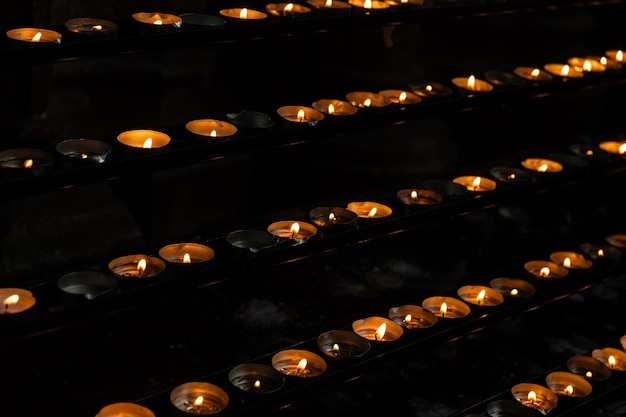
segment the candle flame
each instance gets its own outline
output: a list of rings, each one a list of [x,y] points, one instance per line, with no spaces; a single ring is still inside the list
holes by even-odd
[[[486,294],[486,290],[484,289],[482,289],[479,293],[476,298],[477,303],[480,304],[483,302]]]
[[[588,156],[592,156],[594,154],[593,150],[589,149],[585,151],[585,155]]]
[[[551,271],[549,267],[543,267],[539,272],[539,276],[543,277],[547,277],[550,275]]]
[[[621,144],[618,148],[618,153],[621,154],[625,154],[626,152],[626,143]]]
[[[33,41],[31,42],[39,42],[41,40],[42,34],[41,32],[37,32],[33,37],[31,40]]]
[[[103,28],[103,26],[101,25],[95,25],[90,29],[93,31],[101,31]]]
[[[255,389],[259,389],[261,386],[261,382],[260,380],[256,380],[254,383],[254,387]]]
[[[440,311],[441,317],[445,317],[445,315],[447,312],[447,303],[443,302],[440,307]]]
[[[286,13],[291,13],[293,11],[293,7],[294,7],[293,3],[289,3],[284,7],[283,12]]]
[[[410,195],[410,197],[411,201],[416,202],[417,202],[417,200],[418,194],[416,190],[413,190]]]
[[[162,25],[163,23],[163,21],[159,19],[156,20],[152,23],[155,25]],[[200,396],[199,398],[201,398]]]
[[[23,163],[24,168],[31,168],[33,165],[34,161],[32,159],[28,159],[23,162]]]
[[[299,109],[298,113],[297,114],[297,118],[299,122],[300,122],[304,121],[305,117],[305,113],[303,109]]]
[[[241,18],[239,19],[247,19],[248,15],[248,11],[247,8],[242,8],[244,9],[241,9],[239,17]]]
[[[385,337],[386,329],[386,323],[382,323],[377,329],[375,333],[375,336],[376,340],[383,340],[384,335]]]
[[[81,159],[87,159],[88,157],[88,155],[87,154],[81,153]]]
[[[371,9],[372,7],[372,1],[370,0],[365,0],[364,3],[364,8]]]
[[[405,100],[406,102],[407,96],[406,92],[403,91],[399,96],[398,100],[399,100],[400,103],[403,103]]]
[[[151,149],[153,145],[153,141],[152,138],[147,138],[144,142],[142,146],[142,148],[147,149]]]
[[[519,292],[517,288],[513,288],[510,292],[510,295],[512,296],[516,296],[520,293]]]
[[[9,305],[13,305],[18,303],[19,299],[19,295],[18,294],[14,294],[4,299],[4,303],[6,309]]]
[[[336,343],[334,343],[332,348],[333,352],[339,352],[339,348],[340,349],[338,344]]]
[[[475,191],[479,189],[481,184],[481,177],[475,177],[473,181],[472,182],[472,189]]]
[[[567,395],[572,395],[574,393],[574,389],[572,385],[567,385],[564,389],[564,393]]]
[[[295,222],[291,225],[290,230],[290,234],[292,239],[293,238],[297,235],[300,230],[300,226],[299,223]]]
[[[527,397],[529,402],[533,403],[537,400],[537,396],[535,392],[531,390],[531,391],[528,392],[528,396]]]
[[[623,60],[623,52],[622,50],[618,50],[616,53],[616,59],[618,62],[622,62]]]
[[[536,68],[534,68],[531,72],[530,74],[532,78],[537,78],[540,74],[540,69]]]
[[[217,137],[217,133],[216,130],[213,130],[211,131],[209,136],[212,137]]]
[[[467,88],[471,90],[473,90],[475,87],[476,80],[474,75],[470,75],[470,77],[468,77],[467,84]]]
[[[328,218],[331,223],[335,223],[336,221],[336,216],[331,212],[328,217]]]
[[[325,7],[332,7],[332,0],[326,0]]]
[[[563,65],[561,69],[560,74],[563,76],[567,76],[569,73],[570,69],[569,65]]]
[[[592,69],[592,65],[590,61],[588,60],[586,60],[583,65],[583,71],[590,72]]]
[[[610,368],[614,368],[616,364],[616,358],[612,355],[611,354],[608,358],[607,363],[608,361],[608,365]]]
[[[335,109],[333,104],[331,104],[333,103],[329,104],[327,112],[329,113],[327,114],[333,114],[335,113]],[[327,0],[330,1],[332,0]],[[329,7],[331,6],[326,6]]]
[[[588,378],[592,378],[593,376],[592,370],[591,372],[590,370],[586,372],[585,376]]]
[[[571,266],[571,259],[569,257],[565,257],[563,260],[563,266],[567,268],[570,268]]]
[[[138,271],[140,275],[144,272],[145,272],[147,266],[147,262],[146,259],[142,258],[137,264],[137,271]]]
[[[544,163],[545,164],[540,165],[537,170],[540,172],[547,172],[549,167],[548,164]]]
[[[368,214],[368,218],[369,216],[370,218],[375,216],[377,211],[377,208],[375,207],[373,207]]]
[[[372,99],[368,98],[363,102],[363,106],[368,107],[372,106],[371,105],[371,100]]]
[[[426,84],[425,90],[428,92],[432,92],[433,90],[433,86],[429,84],[427,86]]]
[[[412,318],[411,314],[407,314],[404,319],[403,321],[406,323],[410,323],[412,319]]]
[[[297,366],[299,372],[301,369],[303,372],[306,368],[308,363],[307,359],[304,358],[300,360]]]
[[[190,253],[185,253],[183,257],[183,263],[191,263],[191,258],[189,254]]]
[[[512,173],[510,174],[509,174],[507,178],[510,180],[514,180],[516,178],[516,174]]]
[[[194,406],[198,407],[202,406],[202,405],[204,401],[203,396],[198,396],[194,401]]]
[[[603,249],[599,249],[597,252],[597,256],[602,257],[604,256],[604,252]]]

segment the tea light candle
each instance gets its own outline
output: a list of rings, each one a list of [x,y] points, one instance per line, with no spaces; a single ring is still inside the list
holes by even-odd
[[[10,39],[31,44],[60,44],[62,36],[58,32],[51,30],[36,28],[18,28],[7,31],[6,34]]]
[[[421,6],[424,4],[424,0],[385,0],[386,2],[392,6],[396,7],[400,6]]]
[[[196,415],[207,415],[219,413],[226,408],[229,402],[229,396],[224,390],[217,386],[206,382],[189,382],[180,385],[173,389],[170,395],[170,401],[177,409],[186,413]]]
[[[615,49],[617,50],[606,50],[605,53],[606,57],[610,60],[616,62],[620,64],[624,63],[624,51],[620,49]]]
[[[572,153],[579,156],[586,158],[594,158],[598,159],[602,158],[603,159],[609,156],[609,153],[597,146],[592,145],[580,144],[572,144],[569,148]]]
[[[602,363],[612,371],[626,371],[626,351],[618,349],[611,347],[603,347],[605,348],[597,349],[593,350],[591,356],[596,360]]]
[[[602,64],[597,60],[589,58],[577,57],[573,57],[568,59],[568,64],[578,71],[585,72],[604,72],[607,66]]]
[[[553,409],[557,406],[558,399],[556,394],[551,390],[541,385],[530,383],[522,383],[516,385],[511,388],[511,392],[515,399],[523,405],[533,409],[538,410],[544,414]]]
[[[281,17],[292,17],[304,16],[311,12],[310,8],[299,4],[291,3],[268,3],[265,10],[271,15]]]
[[[268,17],[266,13],[259,11],[251,9],[245,8],[231,8],[227,9],[224,9],[219,12],[222,16],[239,21],[245,22],[246,21],[254,21],[263,20]]]
[[[257,253],[263,250],[269,249],[277,244],[279,240],[277,237],[265,231],[255,230],[236,230],[228,234],[226,239],[229,244],[238,248],[246,249],[253,253]]]
[[[553,76],[548,72],[540,68],[523,66],[514,68],[514,73],[520,77],[530,81],[539,81],[541,82],[553,80]]]
[[[69,31],[73,33],[89,36],[103,36],[110,35],[116,32],[118,28],[117,24],[108,20],[92,18],[76,18],[65,21],[65,28]]]
[[[349,116],[354,114],[359,110],[354,106],[350,103],[345,101],[332,99],[321,99],[312,103],[313,108],[325,114],[337,116]]]
[[[371,92],[355,91],[356,92],[351,92],[346,95],[347,100],[354,106],[361,108],[378,108],[387,106],[391,104],[391,100],[387,97],[383,95]]]
[[[267,231],[281,240],[286,241],[290,240],[299,243],[303,243],[305,242],[317,234],[317,228],[312,224],[304,222],[292,220],[285,221],[280,221],[272,223],[268,226]]]
[[[283,106],[277,109],[277,113],[284,119],[290,122],[301,124],[314,125],[318,123],[324,119],[324,114],[321,112],[312,108],[301,106]]]
[[[86,298],[87,300],[91,300],[103,295],[113,292],[117,286],[117,282],[114,277],[99,272],[91,271],[76,271],[63,276],[56,282],[59,289],[66,293]]]
[[[278,371],[285,375],[303,378],[315,377],[319,376],[325,372],[327,367],[326,363],[321,357],[310,351],[297,349],[288,349],[276,353],[272,358],[272,366]]]
[[[439,318],[452,319],[457,319],[465,317],[470,313],[471,309],[466,303],[456,298],[443,296],[435,296],[424,299],[421,306],[430,311]]]
[[[593,381],[600,381],[608,379],[612,373],[610,369],[603,363],[590,356],[576,355],[567,360],[567,368],[573,373]]]
[[[371,346],[368,340],[353,332],[342,330],[333,330],[320,334],[317,339],[317,344],[323,354],[334,359],[348,359],[359,358],[363,356],[369,351]]]
[[[547,387],[557,394],[562,396],[580,398],[588,396],[592,391],[592,386],[584,377],[568,372],[551,372],[546,377],[546,383]]]
[[[488,178],[483,177],[479,176],[461,176],[453,179],[453,182],[464,186],[468,191],[475,192],[484,192],[491,191],[495,190],[496,186],[496,182]]]
[[[117,140],[122,144],[128,147],[136,149],[143,149],[148,151],[152,149],[158,149],[163,148],[169,145],[171,138],[166,134],[155,130],[140,129],[136,130],[125,131],[118,135]]]
[[[95,417],[155,417],[155,414],[149,409],[138,404],[121,402],[108,405],[102,408]]]
[[[278,391],[284,386],[285,376],[272,367],[267,365],[254,363],[239,364],[230,370],[228,377],[231,384],[243,391],[256,394],[263,394],[272,393]]]
[[[511,183],[518,183],[527,182],[532,180],[532,176],[527,171],[513,167],[501,166],[498,166],[490,168],[489,172],[493,177],[502,182]]]
[[[35,306],[36,300],[31,291],[19,288],[0,288],[0,302],[2,303],[0,306],[0,315],[11,315],[24,312]]]
[[[496,278],[490,281],[490,286],[495,289],[501,293],[505,296],[526,298],[534,295],[535,291],[535,287],[530,283],[526,281],[521,279],[509,278]]]
[[[591,258],[595,260],[610,259],[617,259],[621,257],[622,251],[618,248],[612,245],[599,245],[586,242],[580,245],[581,251]]]
[[[186,129],[193,134],[202,138],[219,138],[232,136],[237,132],[237,128],[232,124],[224,121],[212,119],[197,119],[186,123]]]
[[[374,0],[349,0],[349,4],[359,9],[362,9],[367,11],[372,10],[377,10],[386,9],[391,6],[387,3],[382,1]]]
[[[565,278],[568,274],[568,270],[562,266],[550,261],[534,260],[535,261],[530,261],[524,264],[525,270],[534,276],[538,278],[548,279]]]
[[[451,95],[454,93],[453,89],[443,84],[436,82],[422,82],[420,83],[413,83],[409,84],[409,88],[416,94],[424,98],[431,97],[446,97]]]
[[[198,266],[200,265],[205,266],[214,259],[215,253],[213,249],[204,245],[196,243],[176,243],[174,244],[166,245],[159,250],[159,256],[171,264],[180,265]]]
[[[74,164],[100,164],[105,162],[111,154],[112,148],[108,143],[102,141],[90,139],[70,139],[60,142],[55,146],[55,150],[66,158],[70,162]]]
[[[476,78],[473,74],[468,77],[456,77],[452,79],[452,83],[456,86],[464,90],[472,92],[486,92],[491,91],[494,89],[493,85],[483,80]]]
[[[426,189],[402,189],[397,192],[397,199],[403,204],[411,206],[427,205],[431,205],[440,203],[444,198],[438,193],[434,191]]]
[[[614,234],[612,234],[605,237],[606,241],[613,246],[620,248],[626,248],[626,234],[618,233]]]
[[[343,1],[337,0],[307,0],[307,4],[318,10],[329,11],[339,13],[349,13],[351,9],[351,5]]]
[[[383,317],[374,317],[376,316],[355,320],[352,324],[353,331],[360,336],[368,340],[380,342],[390,342],[398,340],[402,335],[404,331],[402,327],[394,321]]]
[[[423,99],[418,95],[410,91],[398,90],[383,90],[378,93],[387,97],[388,97],[391,102],[397,104],[404,104],[411,105],[420,103]]]
[[[355,227],[359,216],[355,212],[339,207],[318,207],[309,211],[309,218],[311,219],[312,223],[321,228],[336,229],[346,229]]]
[[[108,267],[111,273],[118,278],[129,279],[137,279],[154,278],[161,274],[166,268],[164,261],[158,258],[140,254],[136,254],[119,257],[109,262]]]
[[[626,141],[604,141],[598,144],[599,148],[611,154],[622,155],[626,155]]]
[[[392,214],[392,209],[385,205],[380,203],[367,201],[361,202],[352,202],[347,205],[347,209],[357,214],[359,218],[370,219],[377,219],[387,217]]]
[[[181,27],[182,23],[182,18],[178,16],[171,14],[159,13],[143,12],[139,12],[132,15],[133,19],[140,23],[150,25],[150,27],[177,28]]]
[[[53,167],[53,156],[48,152],[36,149],[19,148],[17,149],[11,149],[0,152],[0,169],[6,169],[15,174],[22,175],[37,175],[49,170]]]
[[[479,306],[494,306],[504,303],[504,296],[498,291],[490,287],[478,285],[466,285],[461,287],[457,290],[457,294],[466,302]]]
[[[550,260],[555,263],[559,264],[568,269],[586,269],[590,268],[593,264],[590,260],[586,259],[582,254],[569,251],[561,251],[557,252],[553,252],[550,256]]]
[[[622,66],[622,63],[615,61],[617,60],[610,59],[606,56],[589,56],[586,58],[591,59],[597,61],[604,66],[605,66],[606,70],[610,70],[617,71],[621,70]]]
[[[551,160],[543,158],[528,158],[521,162],[521,165],[525,168],[529,170],[541,173],[554,173],[559,172],[563,170],[563,165],[558,162]]]
[[[436,324],[438,320],[437,316],[430,311],[422,307],[411,305],[401,305],[403,306],[393,307],[389,309],[388,317],[399,325],[408,329],[428,328]]]
[[[564,78],[580,78],[584,76],[583,72],[576,69],[571,66],[566,64],[554,63],[551,63],[543,65],[545,70],[553,75],[558,76]]]

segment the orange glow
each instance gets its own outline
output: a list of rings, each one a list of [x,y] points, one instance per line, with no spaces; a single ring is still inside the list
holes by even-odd
[[[142,146],[145,149],[151,149],[153,144],[152,138],[147,138],[144,142]]]
[[[163,21],[159,19],[156,20],[152,23],[155,25],[162,25],[163,23]]]
[[[325,4],[325,7],[332,7],[332,0],[327,0]]]
[[[243,8],[240,12],[240,16],[239,14],[240,19],[247,19],[248,15],[248,13],[247,8]]]
[[[611,354],[608,358],[607,363],[608,361],[608,365],[610,368],[614,368],[616,364],[616,358],[612,355]]]
[[[622,62],[624,57],[623,56],[623,52],[622,50],[618,50],[616,53],[616,58],[615,56],[616,61],[621,62]]]
[[[445,317],[445,316],[447,312],[447,303],[443,302],[440,307],[440,311],[441,317]]]
[[[305,117],[305,114],[303,109],[300,109],[297,114],[297,118],[299,122],[300,122],[304,121]],[[293,5],[292,6],[293,8]]]
[[[283,11],[284,13],[288,13],[292,12],[294,6],[293,3],[289,3],[284,7]]]
[[[183,257],[183,263],[191,263],[191,258],[189,254],[190,253],[185,253]]]
[[[41,40],[42,34],[41,32],[38,32],[33,36],[32,41],[33,42],[39,42]]]
[[[480,305],[484,300],[486,294],[486,290],[484,289],[482,289],[477,296],[476,299],[477,304],[479,304]]]
[[[475,77],[474,75],[470,75],[472,76],[468,77],[467,84],[467,88],[471,90],[472,90],[475,88],[476,80],[475,82]]]
[[[564,393],[567,395],[572,395],[574,393],[574,389],[572,385],[567,385],[564,389]]]
[[[146,259],[142,258],[137,264],[137,270],[139,273],[139,275],[143,274],[145,271],[147,267],[147,263]]]
[[[567,76],[569,73],[570,69],[569,65],[563,65],[563,67],[561,69],[560,74],[563,76]]]
[[[386,323],[382,323],[377,329],[375,333],[375,339],[378,340],[383,340],[383,338],[386,332]]]
[[[623,144],[618,147],[618,153],[621,154],[625,154],[626,152],[626,143]]]
[[[292,224],[290,228],[290,234],[291,238],[293,238],[297,235],[300,230],[300,226],[299,223],[296,222]]]
[[[364,4],[364,8],[371,9],[372,7],[372,1],[370,0],[365,0]]]
[[[329,113],[327,114],[333,114],[335,113],[335,109],[333,104],[329,104],[327,112]],[[330,7],[328,4],[327,7]],[[329,1],[331,0],[327,0]]]
[[[5,298],[4,302],[5,310],[8,310],[9,306],[17,304],[19,300],[19,295],[15,294],[14,294],[10,296],[6,298]]]
[[[375,207],[373,207],[368,214],[368,218],[369,216],[370,218],[375,216],[377,211],[377,208]]]
[[[399,99],[398,99],[400,103],[404,102],[406,100],[407,96],[406,92],[403,91],[399,96]]]
[[[33,165],[34,161],[32,159],[28,159],[23,162],[23,163],[24,168],[31,168]]]
[[[551,271],[549,267],[543,267],[539,272],[539,276],[543,277],[547,277],[550,275]]]

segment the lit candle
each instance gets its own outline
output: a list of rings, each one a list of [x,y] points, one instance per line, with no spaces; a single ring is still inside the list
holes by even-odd
[[[600,260],[617,259],[621,257],[622,251],[618,248],[612,245],[599,245],[586,242],[582,244],[581,243],[580,248],[586,255],[595,260]]]
[[[361,10],[366,11],[386,9],[390,7],[390,5],[384,1],[372,0],[349,0],[349,4]]]
[[[165,149],[169,144],[171,139],[167,134],[153,130],[143,129],[131,130],[120,133],[117,138],[118,142],[124,145],[130,149],[134,149],[137,150],[142,149],[145,151]]]
[[[409,91],[399,90],[383,90],[378,93],[387,97],[388,97],[391,102],[397,104],[405,104],[409,105],[416,104],[420,103],[423,99],[415,93]]]
[[[358,108],[348,102],[340,100],[330,99],[321,99],[312,103],[313,108],[321,112],[329,115],[338,116],[349,116],[355,114],[358,110]]]
[[[2,304],[0,307],[0,315],[11,315],[24,312],[35,306],[36,300],[31,291],[19,288],[0,288],[0,300]]]
[[[299,4],[291,3],[268,3],[265,10],[270,14],[274,16],[283,17],[291,17],[304,16],[311,12],[311,9],[305,6]]]
[[[392,209],[384,204],[373,202],[365,201],[363,202],[352,202],[347,205],[347,209],[357,214],[359,218],[368,219],[377,219],[387,217],[392,214]]]
[[[254,21],[263,20],[267,18],[267,14],[260,11],[250,9],[246,8],[232,8],[228,9],[219,10],[221,15],[236,21]]]
[[[568,58],[568,64],[578,71],[585,72],[604,72],[607,66],[602,64],[597,60],[589,58],[576,57]]]
[[[434,191],[426,189],[404,189],[397,192],[397,199],[403,204],[411,206],[416,205],[431,205],[440,203],[443,199],[441,195]]]
[[[620,155],[626,155],[626,141],[604,141],[599,144],[599,148],[611,154]]]
[[[317,228],[313,225],[309,223],[298,221],[289,220],[287,221],[281,221],[272,223],[268,226],[267,231],[278,238],[284,241],[290,240],[300,244],[305,242],[317,234]]]
[[[232,385],[243,391],[256,394],[264,394],[276,392],[282,388],[285,380],[284,375],[272,367],[264,364],[249,363],[247,364],[241,364],[235,367],[229,372],[228,377]]]
[[[182,24],[182,19],[178,16],[172,14],[158,13],[142,12],[132,14],[133,19],[143,24],[149,25],[149,27],[166,28],[180,28]]]
[[[361,357],[369,351],[371,346],[368,340],[353,332],[342,330],[331,330],[331,331],[320,334],[317,339],[318,346],[323,354],[333,359],[348,359]]]
[[[546,386],[558,395],[580,398],[588,396],[592,390],[591,384],[582,376],[568,372],[551,372],[546,377]]]
[[[195,135],[202,138],[219,138],[232,136],[237,132],[237,128],[232,124],[224,121],[212,119],[198,119],[186,123],[186,129]]]
[[[351,5],[343,1],[337,0],[307,0],[307,4],[311,5],[314,8],[319,10],[330,11],[337,13],[349,13],[351,9]]]
[[[498,166],[490,168],[489,172],[493,177],[502,182],[510,183],[514,183],[527,182],[532,180],[531,174],[527,171],[518,168],[505,166]]]
[[[558,399],[556,394],[551,390],[541,385],[529,383],[522,383],[516,385],[511,388],[511,392],[515,399],[523,405],[533,409],[539,410],[544,414],[553,409],[557,406]]]
[[[452,83],[461,89],[473,92],[487,92],[493,90],[493,85],[483,80],[476,78],[473,74],[468,77],[456,77],[452,79]]]
[[[51,30],[36,28],[19,28],[7,31],[6,34],[10,39],[31,44],[60,44],[62,36],[58,32]]]
[[[206,382],[188,382],[180,385],[173,389],[170,395],[170,401],[177,409],[189,414],[200,415],[206,415],[218,413],[226,408],[229,402],[228,394],[224,390],[217,386]]]
[[[600,381],[608,379],[611,375],[611,370],[603,363],[590,356],[580,355],[576,355],[567,360],[567,368],[573,373],[581,376],[589,380]]]
[[[619,349],[611,347],[603,347],[605,348],[597,349],[593,350],[591,356],[595,359],[607,366],[610,370],[615,371],[626,371],[626,351]]]
[[[67,162],[73,164],[100,164],[105,162],[111,154],[112,148],[108,143],[102,141],[89,139],[70,139],[60,142],[55,146],[55,150],[66,158]]]
[[[119,257],[109,262],[108,268],[113,275],[118,278],[129,279],[141,279],[154,278],[163,273],[166,268],[164,261],[158,258],[140,254]]]
[[[16,149],[10,149],[0,152],[0,170],[6,170],[6,174],[21,176],[28,176],[41,174],[52,169],[54,159],[51,153],[38,149],[18,148]]]
[[[551,261],[561,265],[568,269],[586,269],[590,268],[593,264],[590,260],[586,259],[583,255],[575,252],[568,251],[552,252],[550,258]]]
[[[370,108],[374,107],[378,108],[387,106],[391,104],[391,100],[387,97],[381,94],[374,93],[370,92],[356,91],[347,94],[346,97],[349,102],[354,106],[361,108]]]
[[[408,329],[425,328],[433,326],[438,320],[437,316],[430,311],[422,307],[411,305],[404,305],[402,306],[390,308],[388,317],[395,322]]]
[[[488,178],[483,177],[479,176],[461,176],[453,179],[453,182],[464,186],[468,191],[475,192],[483,192],[492,191],[496,189],[496,182]]]
[[[327,366],[325,361],[319,356],[307,350],[293,349],[288,349],[276,353],[272,358],[272,365],[275,369],[283,374],[290,376],[294,376],[302,378],[317,377],[325,372]]]
[[[166,245],[159,250],[159,256],[174,266],[180,265],[197,267],[210,265],[214,258],[215,254],[213,249],[204,245],[196,243],[176,243],[174,244]]]
[[[409,89],[418,95],[424,98],[429,98],[446,97],[452,95],[455,91],[451,88],[443,84],[435,82],[419,82],[415,83],[409,83]]]
[[[65,26],[68,31],[85,36],[101,36],[112,35],[117,31],[118,25],[115,23],[104,19],[84,18],[76,18],[65,21]]]
[[[277,112],[281,117],[289,122],[300,124],[314,125],[318,123],[324,119],[324,114],[316,109],[302,106],[284,106],[277,109]]]
[[[576,69],[567,64],[553,63],[548,63],[550,64],[545,64],[543,68],[548,72],[553,75],[558,76],[564,78],[580,78],[584,76],[583,72]]]
[[[562,266],[557,264],[553,262],[547,261],[536,260],[527,262],[524,265],[525,270],[532,274],[534,276],[538,278],[549,279],[566,277],[568,274],[568,270]]]
[[[529,67],[522,66],[514,68],[514,72],[515,74],[527,80],[532,81],[539,81],[539,82],[552,80],[553,76],[548,72],[536,67]]]
[[[563,171],[563,166],[558,162],[551,160],[543,158],[528,158],[521,162],[521,165],[526,169],[540,173],[554,173]]]
[[[140,405],[132,403],[116,403],[105,406],[101,409],[95,417],[155,417],[155,414],[149,409]]]
[[[516,297],[523,297],[523,298],[532,296],[535,292],[534,286],[525,280],[512,278],[496,278],[490,281],[490,286],[495,289],[501,293],[505,296]]]
[[[352,325],[353,331],[360,336],[368,340],[380,342],[389,342],[397,340],[401,337],[404,331],[402,326],[390,319],[382,317],[370,317],[363,319],[355,320]]]
[[[492,288],[479,285],[466,285],[461,287],[457,290],[457,294],[465,301],[478,306],[496,306],[504,302],[504,296],[498,291]]]
[[[358,216],[355,212],[339,207],[318,207],[313,209],[309,213],[309,218],[311,219],[312,223],[319,227],[330,229],[346,229],[356,227]]]
[[[425,299],[422,303],[422,306],[440,318],[451,319],[457,319],[465,317],[470,313],[471,309],[466,303],[458,299],[452,297],[438,296],[434,296]]]

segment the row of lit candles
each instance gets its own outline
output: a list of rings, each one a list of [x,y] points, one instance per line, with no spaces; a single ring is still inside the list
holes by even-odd
[[[388,318],[374,316],[352,322],[352,331],[334,330],[319,335],[317,339],[318,348],[326,357],[337,360],[361,358],[369,351],[372,343],[396,342],[407,330],[432,327],[441,319],[457,319],[465,317],[471,312],[470,304],[482,307],[496,306],[503,302],[505,296],[516,297],[528,297],[534,295],[534,286],[524,279],[496,278],[491,281],[490,286],[468,285],[459,288],[457,293],[460,298],[441,296],[430,297],[422,301],[422,306],[406,305],[390,308]],[[604,380],[611,376],[611,371],[626,371],[626,334],[621,339],[623,350],[610,347],[593,350],[591,356],[574,356],[567,363],[570,372],[552,372],[546,376],[547,387],[533,383],[516,384],[511,390],[513,397],[524,406],[546,412],[557,406],[557,396],[584,397],[592,392],[590,381]],[[322,357],[311,351],[300,349],[288,349],[277,352],[271,359],[272,366],[259,363],[245,363],[232,368],[228,374],[229,382],[242,391],[259,394],[276,392],[283,387],[285,377],[308,378],[320,376],[326,371],[327,365]],[[227,392],[218,386],[207,382],[190,382],[178,386],[171,392],[170,401],[176,408],[189,414],[204,415],[217,413],[228,407],[229,399]],[[118,417],[122,415],[137,417],[153,416],[152,411],[135,403],[115,403],[103,408],[97,417]],[[566,252],[554,252],[550,258],[569,269],[587,269],[593,264],[581,254]],[[610,235],[605,239],[618,251],[626,246],[626,235]],[[539,273],[527,263],[524,267],[538,278],[553,278],[549,272]],[[601,249],[593,252],[594,259],[601,255]]]

